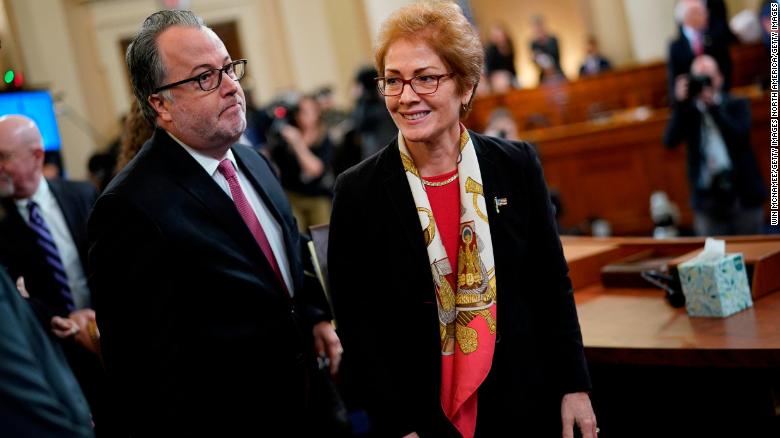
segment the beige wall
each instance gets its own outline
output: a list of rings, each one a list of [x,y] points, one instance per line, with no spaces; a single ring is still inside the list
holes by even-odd
[[[87,158],[118,133],[118,118],[128,110],[132,98],[119,41],[132,37],[145,17],[160,8],[156,0],[133,0],[102,2],[83,2],[79,0],[6,0],[9,6],[6,14],[15,26],[0,26],[0,37],[10,33],[12,27],[19,29],[18,48],[20,61],[13,62],[13,50],[4,51],[0,62],[7,64],[22,64],[28,84],[50,88],[54,94],[63,93],[59,122],[63,143],[63,154],[67,171],[73,178],[85,178]],[[361,0],[231,0],[192,0],[191,8],[209,23],[235,21],[243,51],[249,60],[247,85],[255,89],[256,103],[266,102],[282,90],[295,89],[308,92],[322,85],[334,85],[338,103],[348,105],[351,78],[358,66],[368,61],[370,44]]]
[[[601,52],[611,61],[614,66],[631,65],[634,61],[632,46],[632,37],[627,24],[623,0],[587,0],[587,8],[589,12],[589,32],[595,36],[599,43]]]
[[[413,0],[363,0],[367,22],[372,44],[377,34],[382,22],[394,11],[399,8],[408,4],[413,3]]]
[[[96,137],[84,121],[92,119],[85,88],[91,84],[82,75],[77,63],[85,61],[75,47],[74,40],[80,40],[80,35],[74,38],[69,27],[66,3],[60,0],[38,0],[34,1],[12,0],[7,3],[9,18],[14,21],[17,32],[17,46],[20,51],[26,79],[26,84],[30,87],[49,88],[54,95],[60,95],[62,99],[57,105],[59,126],[62,142],[62,153],[66,168],[72,178],[84,178],[86,174],[86,165],[89,155],[98,147],[100,136]]]
[[[545,17],[548,30],[557,35],[560,48],[562,69],[569,78],[576,78],[585,53],[585,42],[588,32],[587,16],[584,12],[586,8],[581,0],[558,0],[554,1],[544,0],[470,0],[474,15],[481,32],[484,36],[493,22],[502,22],[508,27],[515,46],[516,58],[519,79],[522,87],[532,87],[538,84],[538,71],[532,62],[530,50],[530,41],[532,37],[531,20],[534,15],[540,14]]]
[[[326,20],[329,26],[331,38],[334,44],[334,51],[337,73],[335,80],[332,84],[335,88],[340,102],[345,106],[351,106],[351,99],[350,94],[354,76],[358,68],[371,62],[371,50],[372,42],[368,26],[366,12],[362,0],[347,0],[331,1],[327,1]]]
[[[292,61],[293,84],[298,91],[309,92],[326,85],[335,87],[335,96],[338,104],[345,106],[350,105],[349,91],[352,77],[359,66],[369,61],[370,43],[362,2],[358,0],[322,0],[288,1],[278,0],[280,8],[288,53]]]
[[[132,37],[145,17],[159,8],[158,0],[122,0],[87,2],[80,0],[2,0],[0,7],[0,37],[3,43],[0,65],[22,65],[28,83],[49,88],[56,94],[61,93],[68,113],[59,116],[66,168],[73,177],[84,177],[87,157],[118,131],[116,120],[129,108],[131,97],[120,46],[120,40]],[[334,85],[338,104],[348,105],[352,77],[359,66],[370,61],[373,39],[382,21],[394,10],[415,0],[191,0],[191,8],[209,23],[235,21],[244,55],[249,59],[247,87],[255,89],[256,103],[264,103],[282,90],[295,89],[307,92],[324,85]],[[663,58],[668,40],[675,31],[672,16],[674,0],[471,0],[472,11],[479,26],[484,30],[497,20],[507,23],[517,48],[520,79],[524,87],[536,86],[538,74],[531,61],[528,47],[531,36],[530,19],[535,13],[544,15],[552,32],[559,36],[564,71],[573,79],[584,56],[586,35],[593,32],[599,38],[603,52],[618,65]],[[728,0],[731,14],[751,5],[757,0]],[[75,122],[78,118],[90,121],[95,133]]]
[[[668,42],[676,35],[677,31],[673,13],[676,0],[624,0],[627,19],[632,38],[632,44],[634,56],[637,61],[642,63],[666,59]]]

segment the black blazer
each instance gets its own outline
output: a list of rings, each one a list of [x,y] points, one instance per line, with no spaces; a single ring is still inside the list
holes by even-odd
[[[237,161],[282,228],[295,291],[294,301],[282,291],[271,268],[231,199],[181,146],[159,128],[133,161],[113,180],[98,200],[89,222],[91,285],[95,303],[106,368],[121,400],[129,429],[134,436],[162,435],[171,436],[236,433],[248,430],[272,430],[296,426],[290,419],[300,414],[305,404],[305,363],[312,349],[311,324],[330,318],[320,300],[324,300],[316,278],[304,277],[304,262],[300,248],[302,242],[287,201],[267,161],[251,149],[236,145],[232,149]]]
[[[743,98],[734,98],[724,92],[720,105],[710,108],[709,112],[723,137],[732,165],[732,171],[736,194],[742,206],[748,208],[760,207],[766,198],[767,194],[751,145],[751,119],[750,102]],[[691,192],[691,203],[694,210],[702,212],[722,209],[723,206],[711,205],[707,191],[697,188],[701,170],[701,131],[702,115],[691,100],[679,104],[674,108],[665,132],[664,144],[671,149],[684,141],[687,145],[687,171]]]
[[[4,436],[25,437],[87,438],[94,437],[89,407],[58,345],[52,341],[52,337],[40,326],[27,302],[22,299],[15,285],[0,266],[0,359],[0,430]]]
[[[387,148],[341,175],[336,186],[329,245],[329,268],[335,312],[344,349],[342,375],[347,399],[357,408],[366,409],[379,436],[399,436],[415,430],[423,436],[444,436],[448,427],[440,406],[440,343],[433,281],[417,213],[394,139]],[[480,165],[491,232],[497,274],[498,336],[491,373],[480,388],[478,434],[500,437],[499,431],[537,431],[539,437],[560,435],[560,403],[562,394],[587,390],[590,385],[567,265],[564,259],[541,166],[529,143],[512,143],[470,132]],[[495,197],[506,198],[509,204],[496,213]]]
[[[45,327],[49,326],[48,321],[51,315],[68,315],[66,304],[59,293],[59,289],[50,268],[45,259],[45,253],[36,242],[36,236],[21,216],[13,200],[9,198],[5,198],[0,201],[0,263],[6,266],[9,274],[14,281],[20,276],[24,276],[26,288],[38,304],[36,310],[45,312],[47,317]],[[48,180],[41,183],[47,183],[62,212],[77,249],[86,274],[88,244],[86,226],[89,213],[97,197],[97,190],[90,183],[59,180]]]
[[[680,29],[678,38],[670,43],[668,51],[668,61],[667,65],[670,96],[671,102],[675,102],[674,93],[674,87],[675,81],[678,75],[690,73],[690,68],[695,56],[689,41]],[[728,41],[724,35],[707,30],[703,35],[704,53],[713,57],[718,64],[719,68],[724,80],[723,90],[729,90],[731,86],[732,72],[732,62],[728,45]]]

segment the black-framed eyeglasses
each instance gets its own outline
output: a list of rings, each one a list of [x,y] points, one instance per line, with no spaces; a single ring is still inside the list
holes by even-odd
[[[193,77],[158,87],[152,93],[156,93],[190,82],[197,81],[200,87],[203,91],[210,91],[218,88],[221,84],[223,73],[227,74],[232,80],[240,81],[243,77],[245,73],[245,67],[247,63],[247,59],[241,59],[232,62],[220,68],[209,69]]]
[[[400,77],[379,77],[375,78],[378,90],[384,96],[397,96],[402,94],[405,85],[409,84],[414,92],[419,95],[426,95],[435,93],[438,89],[439,83],[443,78],[454,76],[456,74],[451,72],[446,74],[436,75],[422,75],[416,76],[410,79],[404,79]]]

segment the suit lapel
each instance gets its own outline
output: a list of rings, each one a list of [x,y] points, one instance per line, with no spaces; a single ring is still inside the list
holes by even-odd
[[[22,217],[18,210],[15,202],[9,198],[2,198],[2,208],[0,212],[0,233],[6,234],[5,238],[16,241],[20,240],[34,244],[36,240],[36,236]],[[5,239],[1,235],[0,240]]]
[[[262,162],[262,158],[251,155],[257,153],[247,148],[233,146],[232,150],[242,170],[252,184],[264,203],[281,227],[287,259],[290,265],[291,274],[294,284],[294,290],[300,290],[300,279],[293,273],[301,271],[297,266],[300,262],[296,256],[297,252],[297,242],[293,242],[293,237],[297,235],[297,230],[293,228],[293,224],[282,215],[282,207],[287,203],[282,192],[277,190],[270,190],[271,187],[279,187],[276,176],[272,174],[269,167]]]
[[[384,171],[384,194],[392,208],[391,212],[392,216],[387,223],[396,224],[402,229],[409,251],[397,251],[401,254],[409,254],[409,266],[413,266],[417,269],[424,267],[424,277],[430,284],[429,290],[433,293],[433,280],[428,268],[429,264],[428,255],[416,208],[409,184],[405,174],[396,142],[394,141],[389,148],[385,149],[378,165]]]
[[[165,158],[166,169],[170,170],[170,175],[182,189],[200,202],[206,210],[210,211],[215,221],[219,223],[224,231],[232,236],[234,240],[257,265],[262,266],[266,273],[273,278],[274,274],[269,264],[248,228],[241,217],[231,198],[225,193],[193,158],[163,130],[159,129],[154,134],[151,147],[158,150]]]
[[[510,175],[509,172],[502,171],[494,151],[472,132],[470,132],[479,163],[483,186],[483,191],[487,216],[489,221],[494,252],[494,259],[499,260],[499,255],[507,244],[512,244],[511,236],[517,236],[519,230],[515,229],[510,232],[508,228],[506,213],[502,215],[496,211],[496,198],[506,198],[514,210],[519,207],[521,199],[512,199],[513,190],[510,186],[510,182],[505,179],[504,175]],[[519,172],[519,169],[514,169],[513,172]]]
[[[82,231],[84,228],[84,223],[79,223],[86,220],[86,218],[81,216],[77,210],[80,205],[79,200],[75,199],[73,194],[67,192],[60,181],[53,181],[43,180],[42,183],[47,183],[54,198],[62,213],[74,244],[81,258],[85,253],[79,243],[85,241]],[[86,260],[81,259],[82,265],[86,267]]]

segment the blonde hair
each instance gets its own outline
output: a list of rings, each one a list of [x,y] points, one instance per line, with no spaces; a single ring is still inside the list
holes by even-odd
[[[420,40],[434,50],[455,75],[458,92],[462,93],[477,86],[484,63],[484,51],[478,34],[465,17],[460,7],[451,1],[429,0],[415,3],[398,9],[383,22],[379,31],[374,51],[375,65],[380,75],[384,74],[385,57],[391,44],[400,39]]]

